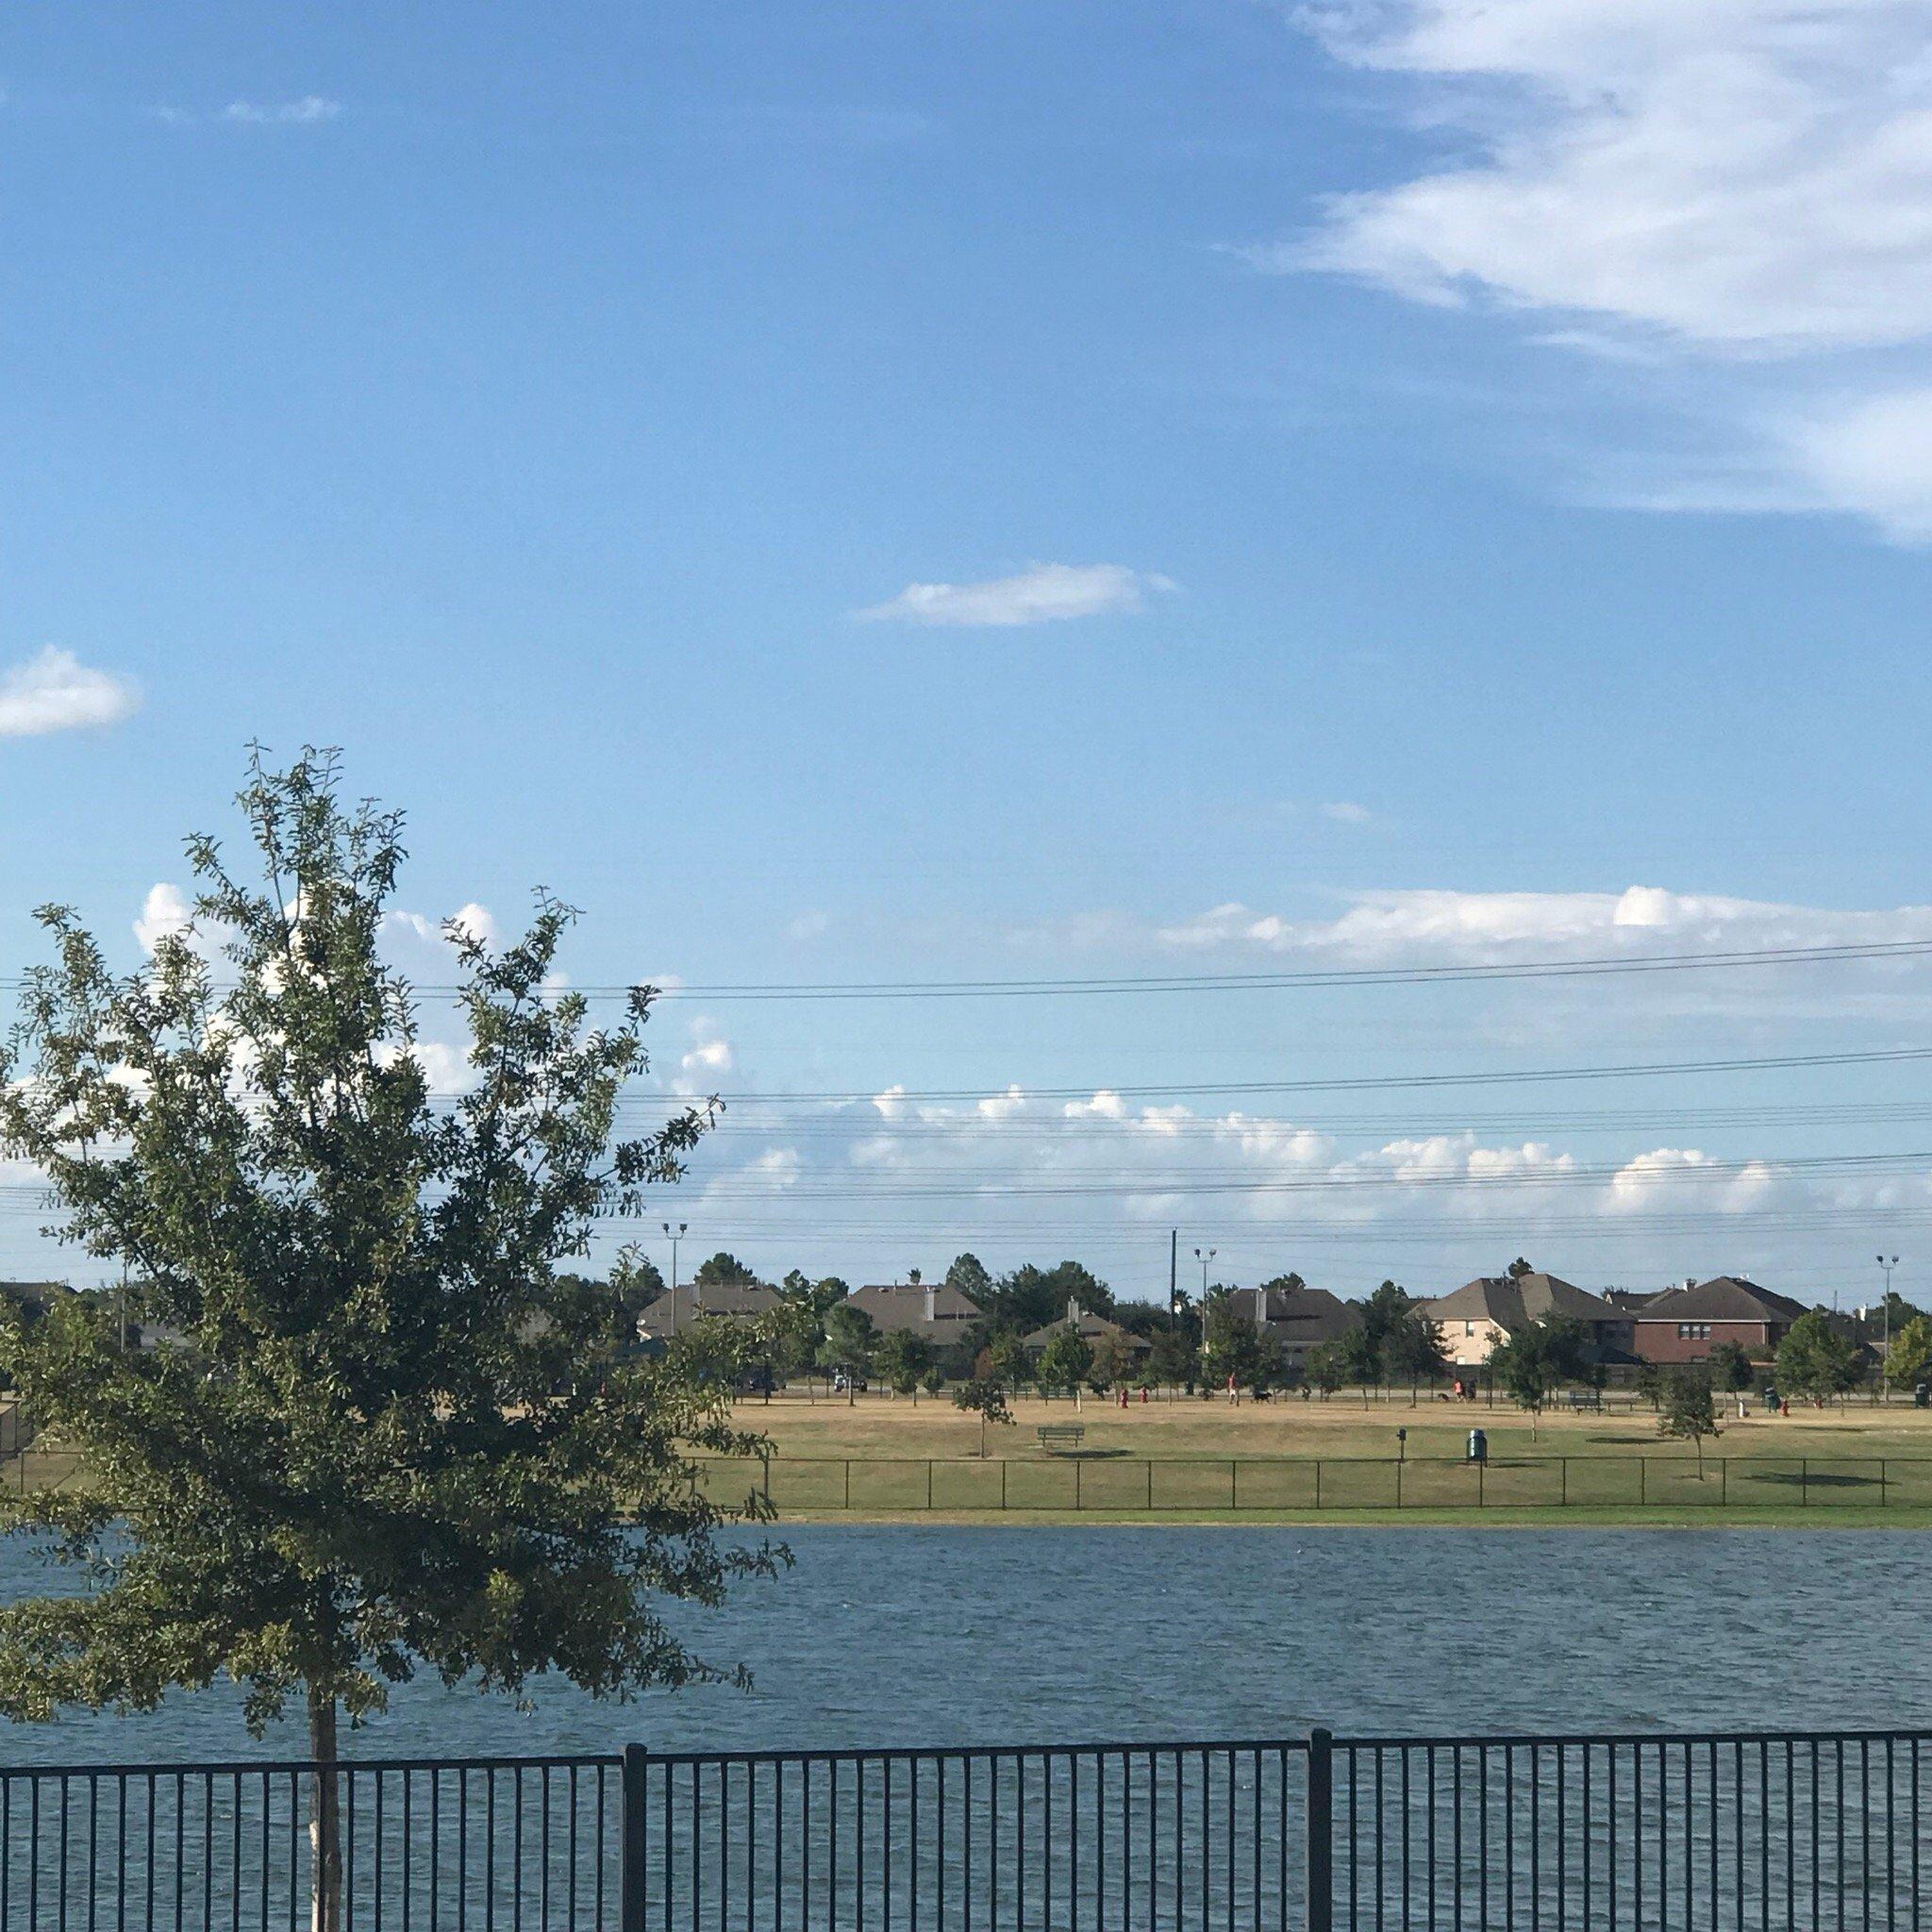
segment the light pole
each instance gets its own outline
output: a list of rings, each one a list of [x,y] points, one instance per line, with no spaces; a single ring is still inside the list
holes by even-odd
[[[682,1236],[687,1231],[688,1224],[681,1222],[675,1225],[666,1221],[662,1224],[664,1232],[670,1239],[672,1250],[672,1264],[670,1324],[671,1334],[675,1335],[677,1307],[675,1297],[678,1286],[678,1245]]]
[[[1881,1401],[1889,1399],[1889,1361],[1890,1340],[1891,1274],[1900,1257],[1895,1254],[1888,1257],[1881,1252],[1875,1258],[1883,1273],[1885,1283],[1883,1311],[1885,1358],[1881,1365]]]
[[[1202,1275],[1202,1297],[1204,1305],[1208,1290],[1208,1263],[1219,1251],[1213,1247],[1204,1248],[1196,1247],[1193,1251],[1196,1257],[1201,1262]]]

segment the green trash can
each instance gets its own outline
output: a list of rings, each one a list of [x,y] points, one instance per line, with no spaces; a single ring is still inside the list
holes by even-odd
[[[1474,1427],[1468,1432],[1467,1460],[1475,1463],[1487,1463],[1487,1433],[1482,1427]]]

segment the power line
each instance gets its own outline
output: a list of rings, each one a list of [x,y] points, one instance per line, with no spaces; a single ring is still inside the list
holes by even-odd
[[[1051,997],[1207,991],[1249,991],[1572,977],[1916,958],[1932,954],[1932,939],[1910,941],[1657,954],[1599,956],[1575,959],[1357,968],[1311,968],[1240,973],[938,980],[787,982],[679,982],[654,989],[660,1000],[754,1001]],[[547,990],[545,997],[577,996],[596,1000],[629,999],[635,985],[586,984]],[[425,983],[408,988],[419,998],[458,998],[468,991],[463,985]],[[17,991],[26,982],[17,975],[0,981],[0,988]]]
[[[1932,1047],[1925,1047],[1509,1070],[1224,1082],[1115,1083],[1105,1081],[1075,1086],[932,1089],[875,1088],[867,1091],[724,1091],[717,1096],[724,1105],[825,1106],[960,1104],[986,1101],[1090,1101],[1102,1092],[1124,1099],[1179,1099],[1184,1097],[1405,1091],[1473,1086],[1501,1086],[1763,1072],[1862,1065],[1914,1064],[1932,1059]],[[455,1091],[438,1090],[430,1097],[450,1103],[466,1097]],[[658,1098],[667,1105],[684,1102],[685,1095],[639,1095],[630,1099]]]

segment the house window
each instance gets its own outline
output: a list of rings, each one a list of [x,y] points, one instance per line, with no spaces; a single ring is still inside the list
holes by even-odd
[[[1709,1324],[1681,1323],[1677,1324],[1677,1334],[1679,1339],[1691,1340],[1708,1340],[1710,1335],[1710,1327]]]
[[[1466,1321],[1464,1324],[1464,1331],[1465,1337],[1472,1337],[1475,1334],[1474,1321]]]

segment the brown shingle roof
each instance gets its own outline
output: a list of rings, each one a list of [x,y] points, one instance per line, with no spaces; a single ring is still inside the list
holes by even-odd
[[[1362,1324],[1360,1310],[1329,1291],[1305,1287],[1298,1289],[1235,1289],[1225,1297],[1231,1313],[1251,1324],[1256,1321],[1256,1295],[1266,1295],[1261,1314],[1271,1337],[1292,1347],[1305,1347],[1340,1339]]]
[[[1743,1277],[1721,1276],[1690,1286],[1665,1290],[1634,1311],[1633,1319],[1639,1322],[1668,1321],[1790,1323],[1807,1311],[1804,1304],[1764,1289]]]
[[[700,1290],[688,1283],[653,1300],[641,1313],[637,1324],[640,1337],[652,1339],[685,1329],[701,1315],[720,1315],[749,1320],[771,1313],[781,1305],[781,1298],[774,1288],[760,1283],[709,1284]]]
[[[1449,1294],[1424,1304],[1424,1311],[1431,1321],[1489,1319],[1511,1334],[1534,1322],[1556,1316],[1595,1324],[1627,1320],[1627,1314],[1588,1291],[1549,1274],[1534,1272],[1516,1277],[1477,1277]]]
[[[915,1332],[927,1335],[958,1336],[984,1313],[979,1306],[957,1289],[942,1282],[935,1284],[871,1284],[860,1287],[848,1297],[848,1305],[866,1312],[878,1333]],[[927,1296],[931,1297],[934,1320],[926,1320]]]

